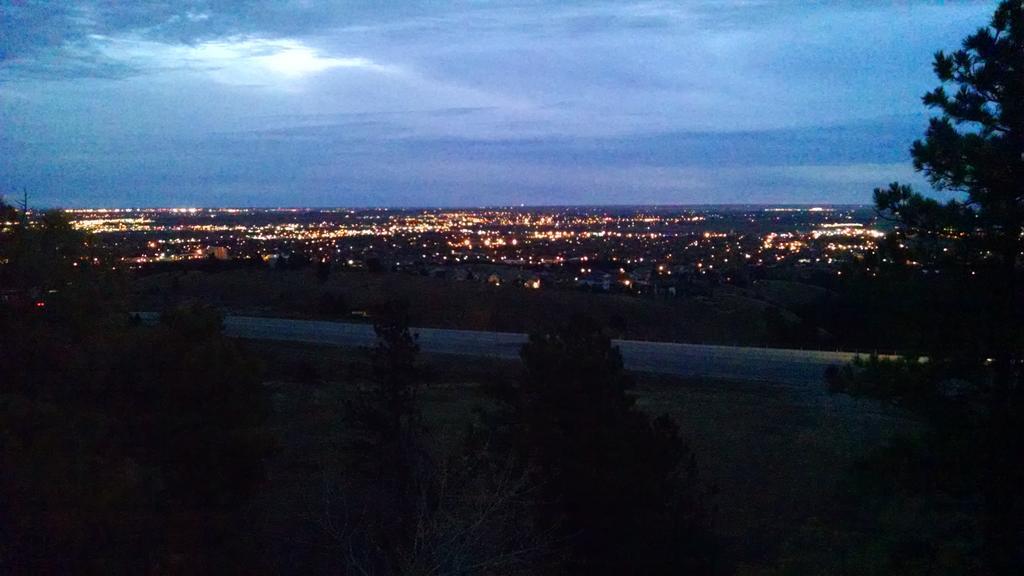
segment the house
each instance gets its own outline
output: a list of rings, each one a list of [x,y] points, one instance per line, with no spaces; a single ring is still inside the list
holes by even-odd
[[[576,280],[578,286],[606,291],[610,290],[612,282],[611,274],[599,272],[592,272],[580,277]]]

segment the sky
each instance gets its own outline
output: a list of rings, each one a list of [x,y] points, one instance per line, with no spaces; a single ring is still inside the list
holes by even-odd
[[[928,123],[920,95],[937,85],[930,66],[934,51],[956,49],[963,38],[987,22],[997,2],[900,0],[683,0],[675,2],[316,2],[308,0],[62,1],[0,0],[0,192],[13,196],[27,188],[32,205],[76,207],[185,206],[459,206],[600,204],[869,203],[872,189],[898,179],[928,189],[910,163],[908,148]]]

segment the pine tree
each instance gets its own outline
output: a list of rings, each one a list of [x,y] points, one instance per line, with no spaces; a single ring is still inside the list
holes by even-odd
[[[634,397],[627,393],[633,383],[623,367],[621,354],[602,329],[587,319],[578,318],[554,333],[533,335],[521,351],[525,370],[520,385],[505,396],[511,412],[504,426],[507,442],[519,459],[535,471],[535,481],[543,493],[536,503],[540,525],[559,528],[567,545],[566,573],[593,574],[646,574],[713,573],[715,569],[715,541],[708,527],[694,456],[681,437],[676,423],[666,416],[652,418],[634,406]]]
[[[874,201],[880,213],[898,223],[890,244],[889,260],[901,265],[912,263],[943,273],[941,281],[957,287],[956,297],[964,304],[951,303],[950,311],[934,310],[930,314],[953,314],[982,302],[981,312],[961,325],[967,328],[935,334],[930,348],[919,351],[930,359],[926,367],[910,363],[891,371],[874,366],[846,372],[836,385],[844,391],[886,398],[924,415],[933,429],[930,461],[955,464],[949,475],[969,474],[983,504],[979,520],[983,544],[981,552],[987,573],[1015,573],[1024,568],[1022,505],[1018,489],[1024,477],[1022,431],[1021,349],[1020,262],[1024,229],[1024,0],[1001,1],[989,24],[966,38],[958,51],[935,54],[933,68],[942,85],[924,95],[923,103],[939,113],[932,118],[923,139],[914,142],[911,152],[915,169],[924,174],[933,187],[954,197],[943,203],[898,183],[874,191]]]

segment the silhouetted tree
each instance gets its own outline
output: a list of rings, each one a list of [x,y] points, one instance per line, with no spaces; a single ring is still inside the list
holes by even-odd
[[[4,197],[0,194],[0,222],[15,222],[18,218],[18,212],[15,207],[8,203]]]
[[[935,54],[934,71],[943,85],[924,95],[924,103],[941,114],[932,119],[923,140],[915,142],[911,151],[915,167],[938,189],[955,193],[958,197],[943,204],[898,183],[874,191],[879,212],[899,224],[887,245],[886,260],[901,266],[912,262],[944,273],[921,289],[933,292],[950,285],[944,308],[926,310],[916,321],[937,326],[914,352],[929,357],[925,366],[914,362],[888,366],[872,361],[834,375],[833,387],[847,392],[884,398],[923,416],[930,427],[914,458],[900,458],[902,479],[935,476],[915,487],[921,492],[934,491],[967,507],[976,498],[983,502],[979,529],[983,546],[974,552],[986,573],[1007,574],[1024,571],[1024,510],[1019,492],[1024,476],[1024,406],[1020,381],[1021,317],[1019,274],[1024,218],[1024,1],[1005,0],[999,4],[989,25],[966,38],[960,51]],[[934,549],[920,548],[914,558],[936,557]]]
[[[147,328],[129,320],[116,280],[105,265],[109,257],[92,246],[90,237],[73,229],[62,213],[48,212],[0,230],[0,286],[17,297],[0,304],[0,479],[0,573],[129,573],[219,571],[255,565],[255,535],[244,520],[248,496],[261,478],[261,460],[268,443],[261,425],[266,411],[255,362],[220,334],[220,317],[207,310],[180,310],[165,315],[166,325]],[[12,306],[19,295],[31,295],[32,307]]]
[[[487,461],[490,466],[478,466],[460,450],[448,451],[433,443],[421,412],[419,390],[426,379],[417,364],[418,347],[409,327],[407,306],[392,302],[373,309],[378,342],[371,352],[372,381],[349,406],[356,438],[351,467],[329,484],[324,496],[323,534],[338,547],[338,563],[344,572],[393,575],[451,574],[468,576],[482,573],[533,574],[549,545],[545,533],[532,531],[532,508],[528,505],[531,486],[527,473],[508,459]]]
[[[114,307],[93,307],[77,311],[78,322],[69,322],[62,316],[11,314],[0,317],[0,330],[5,336],[0,356],[5,375],[0,381],[0,481],[0,531],[3,537],[0,571],[11,573],[74,573],[223,572],[258,566],[258,537],[245,515],[251,493],[262,479],[262,459],[270,444],[263,425],[267,409],[256,362],[220,333],[220,318],[206,309],[179,310],[165,315],[166,324],[155,328],[134,325]],[[72,277],[73,287],[89,281],[88,273]]]
[[[364,549],[363,569],[382,574],[398,574],[413,548],[417,520],[431,497],[431,478],[424,438],[426,432],[417,398],[419,388],[422,383],[416,362],[419,349],[415,337],[409,330],[408,307],[402,303],[392,302],[376,307],[374,329],[379,341],[369,354],[374,374],[371,388],[349,407],[360,435],[355,447],[362,456],[358,459],[368,467],[369,484],[364,496],[361,541],[357,546]]]
[[[558,528],[569,549],[566,564],[567,572],[585,574],[654,574],[713,573],[716,546],[708,528],[694,457],[682,440],[675,423],[666,416],[652,419],[634,407],[634,400],[627,392],[632,382],[623,369],[621,355],[603,332],[588,320],[578,318],[556,333],[532,335],[521,351],[525,370],[520,386],[505,393],[509,414],[499,428],[513,454],[535,471],[535,481],[543,493],[536,501],[539,525]]]
[[[382,444],[386,445],[401,441],[417,432],[422,425],[416,398],[421,381],[416,364],[419,348],[415,336],[409,331],[409,317],[407,304],[390,303],[376,308],[374,328],[378,341],[371,353],[371,357],[375,380],[374,396],[377,401],[379,424],[375,428]]]
[[[48,288],[59,287],[67,282],[69,274],[79,274],[75,269],[79,260],[87,254],[88,241],[86,235],[74,230],[69,220],[59,211],[50,211],[31,221],[15,225],[5,233],[0,246],[0,256],[4,257],[5,284],[16,288],[44,287]]]

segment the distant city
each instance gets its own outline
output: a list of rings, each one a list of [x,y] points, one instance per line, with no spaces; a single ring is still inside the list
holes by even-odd
[[[310,209],[194,208],[86,209],[66,210],[76,228],[91,232],[118,259],[109,265],[135,269],[206,260],[292,268],[305,265],[401,272],[500,285],[517,284],[527,288],[580,288],[604,291],[675,293],[680,284],[709,281],[739,283],[770,268],[791,267],[814,273],[837,274],[874,251],[884,234],[872,209],[857,206],[775,207],[768,206],[708,207],[660,208],[597,207],[450,209]]]

